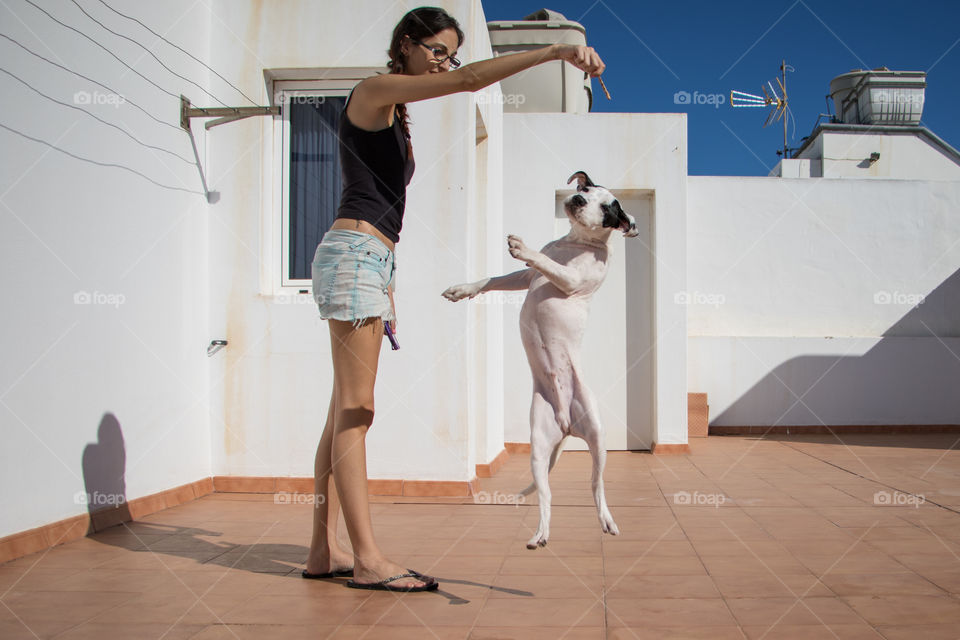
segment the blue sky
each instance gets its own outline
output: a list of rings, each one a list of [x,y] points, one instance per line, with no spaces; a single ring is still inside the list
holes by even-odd
[[[689,175],[766,175],[779,159],[775,152],[782,147],[783,131],[781,122],[762,128],[767,109],[732,109],[728,102],[730,89],[759,93],[761,83],[778,77],[782,58],[796,70],[786,75],[790,107],[795,119],[788,129],[788,146],[795,147],[812,132],[818,115],[827,111],[826,96],[831,78],[856,68],[887,67],[892,70],[928,72],[922,124],[953,146],[960,147],[960,48],[960,0],[874,0],[867,2],[848,0],[702,0],[663,2],[611,0],[482,0],[487,20],[517,20],[545,6],[585,26],[588,40],[608,65],[603,78],[614,99],[608,102],[595,81],[594,112],[688,112]],[[674,95],[679,91],[724,95],[724,105],[674,103]]]

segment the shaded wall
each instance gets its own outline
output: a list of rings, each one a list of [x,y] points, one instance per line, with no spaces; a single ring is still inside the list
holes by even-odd
[[[960,275],[960,182],[700,177],[690,178],[689,291],[689,389],[709,394],[712,425],[960,424]]]

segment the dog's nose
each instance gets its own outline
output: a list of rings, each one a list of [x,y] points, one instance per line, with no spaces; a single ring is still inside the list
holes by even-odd
[[[585,206],[587,202],[585,198],[578,194],[576,194],[571,197],[569,202],[574,206],[579,207]]]

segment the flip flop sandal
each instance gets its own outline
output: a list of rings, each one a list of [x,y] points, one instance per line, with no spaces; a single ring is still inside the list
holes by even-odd
[[[346,581],[347,586],[351,588],[403,592],[409,592],[430,591],[435,590],[440,586],[435,578],[421,574],[413,570],[407,569],[408,572],[387,578],[381,581],[373,583],[358,583],[353,580]],[[425,583],[423,586],[408,586],[404,587],[396,586],[392,586],[387,584],[402,578],[414,578]]]
[[[310,579],[328,579],[340,577],[353,577],[353,569],[346,569],[336,570],[332,572],[313,574],[315,573],[310,573],[304,569],[301,575],[303,578]]]

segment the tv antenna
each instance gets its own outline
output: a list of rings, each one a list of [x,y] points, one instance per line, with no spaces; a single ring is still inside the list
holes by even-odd
[[[780,90],[779,94],[771,81],[767,81],[765,85],[761,85],[762,96],[734,90],[730,92],[730,103],[732,107],[743,107],[752,108],[772,107],[763,125],[764,129],[773,121],[783,120],[783,148],[776,153],[785,158],[791,150],[787,145],[787,123],[789,114],[788,99],[786,85],[786,71],[796,71],[792,66],[786,64],[785,59],[780,66],[781,78],[775,78]]]

